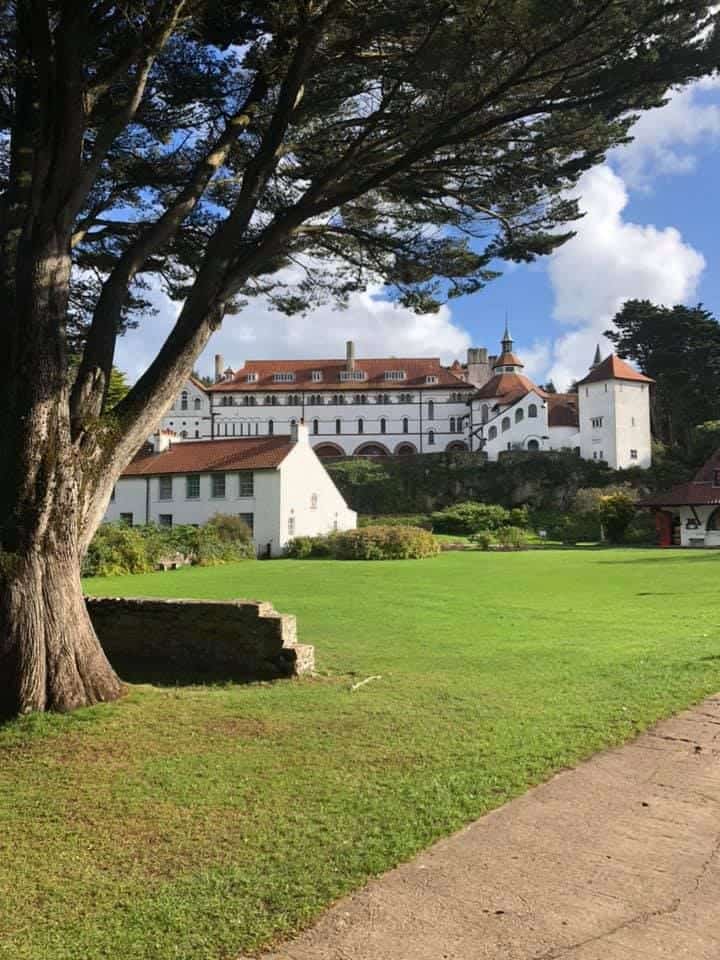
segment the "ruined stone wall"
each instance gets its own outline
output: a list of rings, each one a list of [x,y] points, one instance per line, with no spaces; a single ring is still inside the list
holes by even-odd
[[[269,602],[227,601],[153,599],[86,598],[87,608],[99,639],[110,661],[122,671],[122,664],[151,664],[177,673],[211,675],[216,678],[262,680],[294,676],[313,671],[314,651],[312,646],[298,644],[295,616],[278,614]]]

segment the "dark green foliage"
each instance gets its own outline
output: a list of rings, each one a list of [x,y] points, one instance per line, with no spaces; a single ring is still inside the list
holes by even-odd
[[[392,525],[388,526],[370,526],[334,533],[328,536],[295,538],[286,549],[286,556],[293,559],[328,556],[338,560],[376,560],[421,559],[437,555],[440,551],[439,545],[430,532],[419,527]]]
[[[246,522],[239,517],[231,514],[215,513],[205,525],[205,529],[210,528],[222,542],[250,542],[252,539],[252,534],[249,527]]]
[[[529,532],[525,529],[511,525],[500,527],[496,532],[497,541],[501,548],[508,550],[516,550],[527,549],[529,542]]]
[[[162,561],[184,561],[203,566],[255,558],[255,550],[245,524],[224,523],[225,518],[219,515],[203,527],[184,525],[169,527],[155,525],[135,526],[107,523],[99,528],[87,552],[83,566],[83,576],[104,576],[145,573],[156,569]]]
[[[418,527],[432,531],[433,527],[432,520],[430,516],[426,514],[403,514],[395,515],[390,514],[378,516],[368,515],[358,517],[358,526],[363,527],[380,525],[389,526],[411,526]]]
[[[615,345],[618,354],[637,363],[642,371],[656,381],[652,407],[654,435],[672,448],[678,446],[685,455],[690,454],[693,438],[693,428],[700,423],[720,419],[720,325],[712,315],[699,304],[695,307],[676,305],[672,307],[659,306],[646,300],[628,300],[613,320],[614,328],[605,333]]]
[[[598,506],[598,514],[608,541],[617,544],[623,542],[627,531],[636,513],[635,498],[624,492],[617,491],[601,497]]]
[[[431,514],[434,533],[438,533],[464,535],[468,536],[482,530],[488,530],[495,531],[510,522],[510,512],[500,505],[475,502],[462,502],[449,507],[442,511]]]

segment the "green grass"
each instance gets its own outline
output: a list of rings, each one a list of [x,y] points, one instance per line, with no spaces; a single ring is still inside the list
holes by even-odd
[[[117,703],[64,716],[30,716],[0,729],[0,956],[5,960],[219,960],[259,946],[312,920],[327,903],[554,772],[608,745],[622,742],[657,719],[720,689],[717,590],[720,554],[604,550],[506,554],[450,553],[432,560],[383,563],[277,561],[87,582],[88,591],[96,594],[270,599],[280,611],[297,613],[302,641],[316,644],[320,678],[271,684],[164,688],[140,685]],[[378,674],[383,678],[350,693],[352,680]]]

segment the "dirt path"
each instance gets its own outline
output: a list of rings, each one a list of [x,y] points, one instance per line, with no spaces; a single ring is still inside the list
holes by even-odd
[[[720,695],[662,724],[626,746],[600,755],[495,811],[333,906],[316,926],[263,957],[267,960],[568,960],[720,960]]]

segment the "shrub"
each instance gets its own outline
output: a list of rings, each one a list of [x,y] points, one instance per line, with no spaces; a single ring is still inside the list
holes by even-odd
[[[418,527],[432,531],[432,520],[428,514],[403,514],[395,515],[394,514],[375,516],[363,516],[358,519],[358,527],[377,526],[409,526]]]
[[[504,548],[510,550],[518,550],[527,549],[529,541],[529,532],[522,528],[514,526],[506,526],[499,529],[496,534],[499,545]]]
[[[466,501],[432,514],[433,531],[441,533],[463,535],[471,535],[481,530],[496,530],[509,522],[510,514],[503,506],[472,501]]]
[[[226,542],[248,542],[252,540],[252,534],[250,529],[246,522],[236,515],[217,513],[208,521],[206,525],[215,529],[220,539]]]
[[[125,524],[114,524],[106,523],[99,528],[89,547],[83,562],[83,576],[109,576],[133,573],[145,573],[154,568],[148,556],[147,543],[141,528],[132,527]]]
[[[417,527],[387,526],[373,526],[340,532],[333,539],[333,555],[336,559],[347,560],[353,559],[362,560],[412,559],[420,559],[436,555],[441,551],[435,538],[427,531]]]
[[[601,498],[598,509],[598,514],[603,526],[607,539],[613,543],[622,543],[627,530],[635,515],[636,510],[635,503],[635,497],[625,492],[615,492]]]
[[[436,555],[440,550],[438,543],[428,531],[413,526],[368,526],[359,529],[339,532],[317,537],[295,537],[286,548],[286,556],[295,559],[303,559],[311,557],[330,557],[341,560],[352,560],[418,559]]]
[[[473,535],[472,535],[470,539],[477,544],[478,548],[484,551],[489,551],[491,547],[497,542],[494,534],[489,531],[481,531]]]

